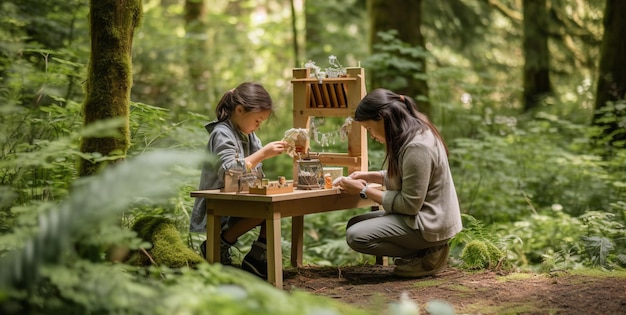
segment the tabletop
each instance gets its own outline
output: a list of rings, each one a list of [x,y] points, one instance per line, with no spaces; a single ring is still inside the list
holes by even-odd
[[[267,195],[255,194],[251,194],[247,192],[222,192],[219,190],[209,190],[193,191],[190,193],[192,197],[197,197],[213,199],[226,200],[258,201],[265,202],[274,202],[306,198],[337,195],[341,194],[341,191],[337,188],[332,188],[330,189],[300,190],[296,189],[292,192]]]

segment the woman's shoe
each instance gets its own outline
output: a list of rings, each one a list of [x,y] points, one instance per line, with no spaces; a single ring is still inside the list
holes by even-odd
[[[447,243],[445,245],[433,248],[429,248],[423,257],[409,258],[404,258],[397,263],[393,273],[395,275],[405,277],[421,277],[433,275],[441,271],[446,268],[449,254],[449,247]]]

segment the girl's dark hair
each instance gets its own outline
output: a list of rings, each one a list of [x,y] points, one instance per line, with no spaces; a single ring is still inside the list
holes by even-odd
[[[427,129],[431,130],[437,139],[441,141],[445,148],[447,154],[448,150],[442,137],[436,128],[430,121],[426,115],[418,111],[415,100],[407,96],[397,94],[391,91],[384,89],[375,89],[366,95],[360,102],[356,109],[354,119],[356,121],[362,121],[371,120],[378,121],[382,119],[384,123],[386,150],[386,154],[383,163],[388,162],[388,171],[389,177],[399,173],[400,167],[398,159],[388,157],[397,157],[401,148],[417,134],[422,132]]]
[[[244,82],[235,88],[225,93],[220,100],[216,108],[216,119],[221,122],[229,119],[234,111],[237,105],[242,105],[246,112],[260,112],[268,110],[273,111],[273,103],[271,97],[264,87],[261,84],[252,82]]]

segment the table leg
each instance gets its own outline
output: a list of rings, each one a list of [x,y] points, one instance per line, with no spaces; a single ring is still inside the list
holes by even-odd
[[[291,259],[291,263],[292,267],[298,267],[302,266],[303,248],[303,241],[304,233],[303,228],[304,220],[304,216],[292,216],[292,234]]]
[[[207,225],[206,253],[206,258],[207,262],[211,263],[220,262],[220,245],[221,223],[221,216],[214,215],[207,213],[207,219],[206,217]]]
[[[279,214],[274,214],[274,218],[266,220],[267,255],[268,271],[268,281],[273,284],[278,288],[282,289],[283,287],[282,253],[281,242],[281,218]]]

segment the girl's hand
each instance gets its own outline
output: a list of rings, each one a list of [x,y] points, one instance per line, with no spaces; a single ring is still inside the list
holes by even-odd
[[[288,143],[284,141],[275,141],[267,144],[261,149],[264,153],[264,157],[267,158],[273,157],[285,152],[288,147]]]

